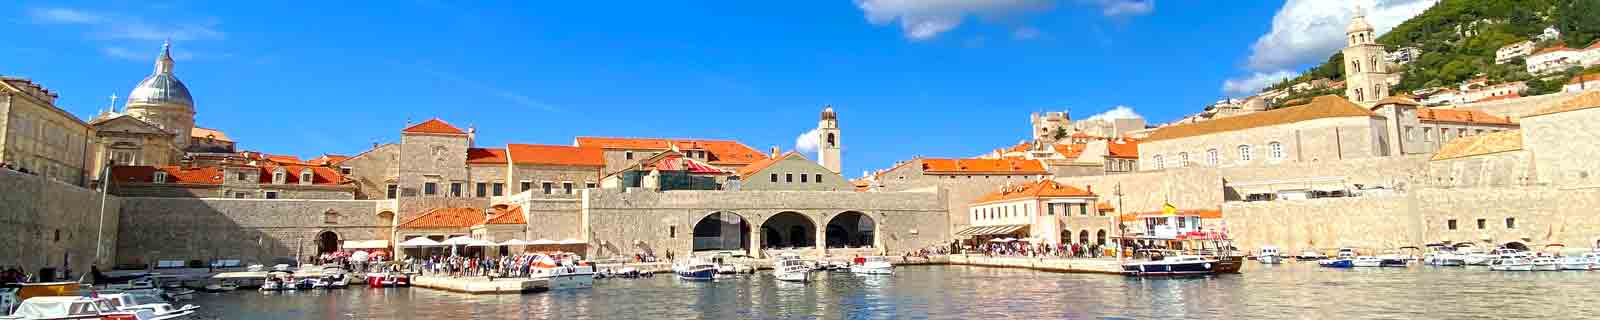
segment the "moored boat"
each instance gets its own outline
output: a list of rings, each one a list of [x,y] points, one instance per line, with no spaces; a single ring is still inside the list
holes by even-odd
[[[697,258],[683,260],[684,262],[673,265],[673,272],[681,279],[688,280],[713,280],[718,268],[716,264],[711,262],[702,260]]]
[[[1352,265],[1355,267],[1382,267],[1382,259],[1376,257],[1370,256],[1357,256],[1353,261]]]
[[[850,266],[850,272],[857,274],[886,275],[893,274],[893,266],[884,256],[872,256],[865,257]]]
[[[1123,273],[1130,276],[1149,277],[1176,276],[1197,276],[1208,275],[1216,273],[1217,260],[1209,257],[1197,255],[1173,255],[1171,256],[1158,256],[1149,261],[1131,262],[1122,264]]]
[[[811,270],[807,265],[799,256],[792,254],[782,254],[774,262],[774,275],[778,280],[794,282],[808,282]]]
[[[0,316],[0,319],[10,320],[15,319],[90,319],[113,320],[160,320],[173,319],[187,315],[157,316],[152,311],[146,310],[131,311],[125,310],[118,310],[109,299],[78,296],[39,296],[24,300],[10,316]]]
[[[1581,256],[1571,256],[1563,257],[1560,262],[1560,266],[1561,270],[1582,271],[1592,270],[1594,266],[1591,260],[1595,257],[1595,253],[1587,253]]]
[[[1294,258],[1298,261],[1318,261],[1328,259],[1328,256],[1319,252],[1312,250],[1304,250],[1298,255]]]
[[[110,300],[112,306],[119,310],[137,312],[143,310],[147,310],[151,312],[154,317],[163,317],[163,319],[180,318],[187,316],[196,312],[200,307],[191,304],[187,304],[181,307],[175,308],[160,297],[144,293],[119,293],[115,294],[110,294],[100,295],[100,297]]]
[[[1490,263],[1489,269],[1493,271],[1533,271],[1533,265],[1530,258],[1525,257],[1509,255],[1497,258]]]
[[[592,288],[596,273],[593,265],[582,261],[577,255],[568,254],[555,257],[540,255],[534,257],[534,264],[530,271],[530,276],[535,279],[547,279],[549,289],[555,290],[585,288]]]
[[[1278,247],[1274,246],[1263,246],[1255,259],[1264,264],[1280,264],[1284,260]]]
[[[1530,262],[1534,271],[1557,271],[1561,270],[1561,265],[1560,260],[1552,256],[1539,255],[1532,258]]]

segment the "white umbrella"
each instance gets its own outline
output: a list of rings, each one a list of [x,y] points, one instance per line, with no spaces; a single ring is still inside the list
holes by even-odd
[[[997,238],[995,239],[991,239],[987,241],[989,242],[1008,242],[1007,238]]]
[[[473,247],[491,247],[500,246],[500,244],[495,243],[491,241],[483,240],[474,240],[466,246]]]
[[[563,240],[562,240],[557,243],[560,244],[565,245],[578,244],[582,244],[586,242],[570,238],[564,240]]]
[[[505,246],[523,246],[528,245],[533,243],[519,239],[512,239],[504,242],[500,243],[500,245]]]
[[[413,238],[400,243],[398,246],[401,247],[423,247],[440,246],[440,243],[432,240],[425,237],[416,237],[418,238]]]
[[[476,240],[467,236],[461,236],[459,237],[451,238],[444,241],[439,244],[446,245],[468,245],[474,243]]]
[[[528,244],[535,245],[551,245],[558,244],[558,242],[552,240],[546,239],[539,239],[531,242]]]

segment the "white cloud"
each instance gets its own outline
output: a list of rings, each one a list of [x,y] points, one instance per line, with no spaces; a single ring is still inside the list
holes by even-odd
[[[1130,107],[1124,105],[1120,105],[1101,113],[1096,114],[1084,119],[1086,121],[1104,120],[1125,119],[1142,119],[1143,117],[1137,113]]]
[[[1363,8],[1367,19],[1379,34],[1386,32],[1404,21],[1421,13],[1435,4],[1438,0],[1288,0],[1272,19],[1272,30],[1257,39],[1251,47],[1252,52],[1247,63],[1249,69],[1257,72],[1297,68],[1305,64],[1321,62],[1345,45],[1344,32],[1357,7]]]
[[[1227,94],[1232,95],[1252,95],[1262,89],[1280,81],[1298,76],[1297,72],[1286,70],[1280,70],[1273,72],[1257,72],[1245,77],[1225,80],[1222,86],[1222,91]]]
[[[216,28],[221,23],[214,19],[204,19],[197,21],[190,21],[163,23],[151,23],[140,17],[99,13],[90,11],[67,8],[29,8],[28,15],[33,22],[41,24],[76,25],[86,27],[88,37],[105,40],[121,40],[125,39],[154,41],[168,39],[178,41],[207,40],[222,40],[226,34]]]
[[[998,18],[1034,12],[1048,11],[1054,8],[1054,0],[991,0],[985,1],[963,0],[855,0],[855,4],[864,12],[867,20],[872,24],[883,25],[898,21],[905,37],[914,41],[931,39],[958,26],[969,16],[976,16],[982,18]]]
[[[809,153],[817,151],[819,146],[819,137],[820,133],[819,130],[814,128],[807,132],[801,134],[796,138],[795,145],[795,150],[804,153]]]
[[[1102,15],[1109,17],[1128,17],[1148,14],[1154,11],[1155,7],[1155,0],[1098,0],[1098,5],[1102,7]]]

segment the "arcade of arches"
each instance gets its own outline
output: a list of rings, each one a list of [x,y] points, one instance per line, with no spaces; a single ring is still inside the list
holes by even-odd
[[[759,222],[759,247],[763,249],[811,249],[822,245],[828,248],[871,248],[877,246],[877,223],[871,216],[855,211],[842,212],[830,218],[820,233],[812,217],[802,213],[789,211],[780,212],[760,221],[752,221],[735,212],[719,211],[707,215],[696,222],[693,229],[692,251],[743,251],[748,253],[751,248],[751,222]]]
[[[816,246],[815,238],[816,227],[809,218],[801,214],[793,212],[782,212],[767,219],[762,226],[762,248],[777,248],[782,249],[807,248]]]

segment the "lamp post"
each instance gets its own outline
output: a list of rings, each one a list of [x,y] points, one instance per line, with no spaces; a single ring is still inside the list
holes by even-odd
[[[103,237],[105,214],[107,204],[108,192],[111,183],[110,174],[110,169],[115,160],[107,160],[105,165],[102,166],[101,181],[101,197],[99,213],[99,223],[97,224],[96,245],[96,251],[94,259],[95,264],[100,263],[103,255]]]
[[[1121,184],[1119,181],[1114,187],[1113,195],[1117,196],[1118,203],[1116,207],[1116,215],[1113,220],[1115,224],[1114,228],[1118,231],[1118,237],[1116,249],[1116,254],[1119,261],[1122,259],[1124,251],[1123,247],[1126,240],[1123,226],[1120,220],[1123,210],[1123,195]]]

